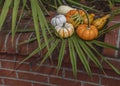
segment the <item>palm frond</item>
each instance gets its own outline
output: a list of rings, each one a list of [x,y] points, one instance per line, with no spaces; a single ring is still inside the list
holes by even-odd
[[[95,12],[98,12],[99,13],[99,11],[95,9],[93,9],[92,7],[89,7],[77,2],[73,0],[66,0],[68,3],[71,3],[72,5],[75,5],[75,7],[79,7],[79,8],[81,7],[85,9],[91,10]],[[79,7],[79,6],[81,6]]]
[[[19,6],[20,2],[20,0],[15,0],[14,3],[13,11],[12,16],[12,41],[13,41],[16,30],[16,24],[18,11]]]
[[[98,38],[102,35],[103,35],[113,30],[118,28],[119,26],[120,28],[120,23],[116,23],[118,24],[115,24],[107,28],[105,28],[100,31],[99,30],[99,34]]]
[[[74,37],[72,40],[74,44],[75,50],[76,48],[76,53],[77,53],[79,58],[84,66],[86,71],[88,74],[89,75],[91,76],[92,73],[90,67],[88,60],[87,60],[85,55],[83,51],[80,46],[82,45],[79,45],[78,39],[79,40],[77,37]]]
[[[77,64],[75,51],[72,41],[72,38],[69,38],[68,41],[69,48],[70,56],[71,63],[73,72],[73,74],[76,78],[77,76]]]
[[[85,43],[84,41],[80,40],[79,41],[79,42],[82,48],[87,55],[93,62],[95,65],[101,69],[103,69],[103,68],[100,62],[96,57],[94,54]]]
[[[40,38],[40,29],[38,19],[37,10],[37,6],[38,4],[36,0],[30,0],[31,4],[32,12],[34,23],[35,30],[38,44],[39,48],[41,47]]]
[[[63,59],[65,51],[67,41],[66,40],[62,40],[61,48],[60,49],[58,59],[58,63],[57,70],[58,68],[57,72],[59,72],[59,70],[60,70]]]
[[[1,30],[6,17],[10,6],[12,2],[12,0],[5,0],[4,5],[2,9],[2,11],[0,17],[0,32]]]
[[[39,63],[42,64],[49,58],[49,57],[55,49],[60,41],[59,39],[54,40],[56,41],[51,41],[55,44],[52,44],[50,48],[43,58],[41,62]]]
[[[91,42],[98,46],[105,48],[109,48],[117,50],[120,50],[120,48],[117,48],[117,47],[107,43],[95,40],[94,40]]]
[[[92,43],[85,42],[88,44],[88,45],[93,51],[97,53],[97,55],[101,57],[103,61],[105,61],[117,74],[120,74],[120,70],[118,69],[113,65],[101,54],[96,50],[92,44]]]

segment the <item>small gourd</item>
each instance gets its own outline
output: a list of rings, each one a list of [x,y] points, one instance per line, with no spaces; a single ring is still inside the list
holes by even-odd
[[[71,36],[74,32],[74,28],[72,24],[68,23],[64,23],[64,25],[62,26],[56,26],[55,29],[56,30],[58,35],[59,35],[59,37],[63,38],[67,38]]]
[[[94,25],[90,25],[89,28],[87,24],[82,24],[80,25],[79,25],[76,31],[77,34],[81,39],[86,40],[91,40],[95,39],[98,35],[98,31],[96,27]]]
[[[59,14],[63,14],[64,15],[71,10],[73,10],[75,9],[71,7],[66,5],[62,5],[58,7],[57,12]]]
[[[83,22],[84,24],[88,24],[88,20],[89,19],[89,23],[90,25],[93,21],[95,16],[95,14],[91,13],[92,14],[88,14],[88,19],[87,20],[87,16],[85,14],[83,17]]]
[[[54,26],[63,26],[64,23],[66,23],[66,17],[63,15],[60,14],[56,16],[51,19],[51,24]]]
[[[93,25],[97,27],[98,30],[102,29],[105,24],[106,24],[107,20],[110,16],[110,14],[108,14],[100,18],[98,18],[92,22]]]
[[[70,10],[66,15],[67,22],[71,23],[71,25],[72,23],[75,28],[84,21],[82,21],[82,16],[86,14],[85,13],[83,10]]]

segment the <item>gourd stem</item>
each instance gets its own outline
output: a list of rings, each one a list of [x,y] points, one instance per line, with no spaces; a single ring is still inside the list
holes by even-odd
[[[79,8],[84,11],[87,18],[88,24],[88,30],[90,26],[90,24],[89,15],[87,11],[82,8]]]

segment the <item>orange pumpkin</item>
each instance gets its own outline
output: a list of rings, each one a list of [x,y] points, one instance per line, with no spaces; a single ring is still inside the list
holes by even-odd
[[[80,25],[79,25],[76,31],[77,34],[81,39],[86,40],[91,40],[95,39],[98,35],[98,31],[96,27],[94,25],[90,25],[89,28],[87,24],[82,24]]]
[[[80,23],[81,25],[82,20],[82,16],[86,14],[85,13],[83,10],[70,10],[70,11],[66,13],[66,17],[67,21],[68,22],[72,24],[73,24],[74,27],[77,27]]]

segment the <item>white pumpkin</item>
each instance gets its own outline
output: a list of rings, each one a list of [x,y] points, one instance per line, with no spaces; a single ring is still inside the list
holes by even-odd
[[[73,25],[69,23],[66,23],[62,26],[56,26],[55,28],[57,32],[60,37],[65,38],[69,37],[74,33],[74,29]]]
[[[71,7],[66,5],[62,5],[58,7],[57,12],[57,13],[65,15],[65,14],[71,10],[73,10],[75,9]]]
[[[66,23],[66,17],[63,15],[60,14],[56,16],[51,19],[51,24],[54,26],[63,26],[64,23]]]

